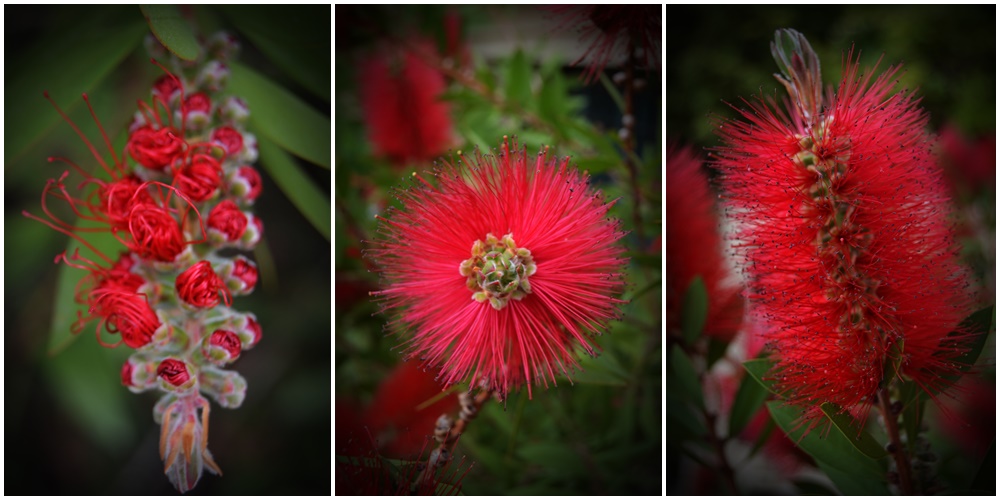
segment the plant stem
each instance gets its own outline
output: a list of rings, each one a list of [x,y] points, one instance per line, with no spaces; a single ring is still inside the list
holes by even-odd
[[[413,484],[412,489],[417,490],[421,484],[432,479],[436,473],[438,469],[444,468],[450,460],[454,449],[459,438],[468,424],[478,413],[485,402],[493,396],[493,391],[485,390],[481,390],[472,401],[472,405],[476,411],[467,419],[460,417],[451,428],[447,436],[431,453],[426,466],[419,477]],[[438,458],[437,460],[431,461],[435,456],[435,451]]]
[[[902,494],[907,495],[913,495],[915,494],[909,457],[907,456],[906,449],[901,441],[898,426],[898,416],[893,414],[889,392],[887,388],[883,387],[878,394],[879,403],[878,408],[882,416],[885,427],[889,438],[890,444],[889,449],[895,460],[899,477],[899,484]]]
[[[739,494],[736,482],[733,468],[729,463],[725,453],[725,440],[717,436],[715,423],[717,416],[706,409],[702,409],[705,418],[708,430],[708,437],[711,445],[718,455],[719,459],[719,471],[729,487],[733,495]]]

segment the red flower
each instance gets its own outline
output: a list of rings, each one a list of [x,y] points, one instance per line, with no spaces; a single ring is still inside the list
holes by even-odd
[[[118,229],[126,229],[129,215],[133,206],[139,204],[151,204],[155,203],[152,197],[140,179],[132,174],[119,180],[102,185],[99,189],[99,195],[101,202],[100,211],[106,215],[111,226]]]
[[[548,8],[563,19],[559,28],[574,27],[580,34],[580,41],[588,46],[586,50],[574,64],[575,65],[589,59],[590,62],[583,76],[587,83],[595,81],[610,61],[627,59],[635,50],[635,60],[646,66],[658,64],[662,22],[660,5],[567,5]]]
[[[222,280],[214,271],[210,263],[206,260],[201,260],[177,276],[175,283],[179,298],[186,303],[199,308],[211,308],[216,306],[220,303],[219,293],[222,293],[224,301],[228,305],[231,299],[229,293]]]
[[[873,79],[874,72],[859,73],[849,54],[840,88],[824,97],[817,58],[802,35],[787,31],[797,49],[789,61],[782,49],[775,52],[786,75],[782,80],[792,95],[787,111],[777,110],[774,101],[759,99],[740,112],[743,120],[722,122],[719,131],[727,145],[719,150],[717,163],[728,198],[728,211],[741,225],[737,239],[749,280],[749,297],[756,315],[768,326],[768,337],[776,352],[776,378],[779,388],[790,393],[791,402],[807,408],[806,419],[820,416],[819,404],[832,401],[846,409],[870,407],[883,379],[887,364],[901,362],[901,373],[926,388],[940,388],[946,383],[942,377],[956,371],[954,360],[963,350],[948,336],[964,317],[969,305],[964,274],[954,258],[952,229],[947,220],[949,201],[940,170],[934,164],[924,129],[928,121],[912,94],[892,92],[898,67]]]
[[[132,240],[124,242],[130,250],[138,254],[142,259],[151,258],[163,262],[173,262],[176,256],[182,252],[186,246],[182,231],[177,222],[166,209],[154,204],[141,204],[133,207],[129,215],[128,227]]]
[[[102,318],[97,328],[99,333],[102,327],[109,333],[121,333],[122,341],[129,347],[137,349],[149,344],[155,331],[160,327],[162,323],[156,313],[150,306],[144,294],[137,293],[112,284],[108,286],[96,288],[92,293],[91,312],[94,316]],[[98,335],[98,342],[107,347],[113,347],[118,344],[105,344]]]
[[[183,115],[182,119],[185,123],[185,127],[190,130],[196,130],[201,129],[209,123],[211,117],[212,107],[212,102],[208,95],[202,92],[198,92],[187,97],[181,109]]]
[[[237,241],[242,237],[248,224],[248,220],[246,216],[233,201],[226,199],[217,204],[211,211],[207,221],[207,225],[210,230],[215,230],[223,234],[227,241]]]
[[[689,148],[667,152],[665,166],[665,243],[667,294],[666,308],[668,325],[679,326],[683,298],[694,277],[701,276],[708,292],[709,308],[704,334],[729,341],[737,333],[742,317],[742,299],[726,266],[722,253],[722,241],[718,231],[718,221],[711,191],[706,177],[700,170],[701,162]]]
[[[126,147],[133,159],[147,168],[155,170],[161,170],[172,163],[183,152],[184,140],[171,128],[162,128],[154,130],[151,126],[147,125],[136,129],[130,136]]]
[[[548,159],[544,150],[531,163],[525,150],[511,152],[506,138],[498,155],[462,159],[473,168],[469,172],[449,163],[434,173],[439,185],[435,187],[418,176],[420,183],[399,195],[404,208],[382,222],[382,237],[370,251],[382,270],[386,288],[373,294],[381,299],[384,311],[398,316],[390,324],[395,331],[412,331],[407,353],[425,360],[427,365],[441,365],[440,376],[446,386],[472,377],[473,384],[483,383],[504,397],[511,388],[527,383],[555,381],[557,372],[566,372],[578,364],[571,352],[578,346],[593,354],[589,333],[607,328],[607,322],[617,316],[620,300],[613,298],[624,289],[622,249],[615,242],[624,235],[617,222],[608,219],[609,204],[587,186],[587,178],[568,166],[569,159]]]
[[[172,358],[167,358],[162,361],[157,369],[157,375],[171,385],[175,387],[181,386],[190,380],[191,376],[186,364],[180,360]]]
[[[434,52],[432,44],[422,40],[411,40],[407,44],[411,49],[403,53],[395,53],[383,49],[365,62],[360,73],[361,101],[368,130],[368,136],[377,155],[387,157],[395,164],[400,166],[413,162],[427,162],[434,159],[448,148],[451,142],[452,128],[449,104],[439,99],[446,86],[443,74],[420,58],[414,51]]]
[[[251,347],[257,344],[261,340],[262,336],[262,329],[260,325],[253,316],[249,315],[246,318],[246,329],[252,333],[252,341],[248,344],[244,346],[244,349]]]
[[[984,136],[974,141],[966,138],[954,124],[947,124],[940,132],[939,141],[941,148],[940,152],[943,166],[957,184],[975,191],[979,189],[995,189],[996,171],[996,135]]]
[[[152,89],[152,93],[153,97],[159,99],[163,102],[169,104],[177,97],[181,94],[182,90],[179,80],[171,75],[166,74],[159,77],[154,83]]]
[[[192,201],[197,202],[203,202],[209,199],[217,193],[221,182],[221,166],[215,158],[204,154],[195,154],[188,164],[178,169],[174,178],[174,186]]]
[[[236,130],[229,126],[221,126],[212,131],[211,140],[222,147],[228,156],[238,155],[243,148],[243,136]]]

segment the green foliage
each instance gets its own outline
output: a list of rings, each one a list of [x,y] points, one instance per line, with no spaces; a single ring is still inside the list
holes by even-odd
[[[709,299],[705,285],[701,277],[697,275],[691,282],[683,298],[681,322],[682,337],[687,345],[693,344],[700,336],[706,323],[709,305],[708,304]]]
[[[177,7],[173,5],[144,5],[140,8],[152,32],[160,42],[171,52],[183,60],[192,61],[196,59],[199,53],[199,45],[188,22],[182,17]]]

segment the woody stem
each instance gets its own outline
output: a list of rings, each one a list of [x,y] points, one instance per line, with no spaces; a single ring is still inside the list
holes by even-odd
[[[898,416],[892,412],[892,406],[888,389],[884,387],[878,392],[878,407],[883,419],[890,443],[888,447],[896,463],[901,492],[905,495],[911,495],[915,494],[909,457],[907,456],[905,447],[901,441],[898,426]]]
[[[430,480],[436,474],[437,470],[446,466],[450,458],[459,438],[468,424],[478,413],[487,400],[488,400],[494,395],[493,391],[483,390],[478,393],[472,401],[475,411],[469,419],[460,417],[451,428],[447,436],[431,453],[430,457],[426,466],[417,479],[413,484],[412,489],[416,490],[421,485]],[[438,457],[436,461],[434,459],[435,455]]]

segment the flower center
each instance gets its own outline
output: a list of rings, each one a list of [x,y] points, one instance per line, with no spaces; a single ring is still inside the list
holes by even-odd
[[[473,244],[470,258],[462,262],[459,269],[461,275],[467,278],[467,286],[473,291],[472,298],[478,302],[489,301],[491,306],[497,310],[503,309],[511,299],[520,300],[532,291],[528,279],[537,269],[530,251],[525,248],[518,248],[510,233],[499,239],[491,233],[487,233],[485,242],[478,240]]]

